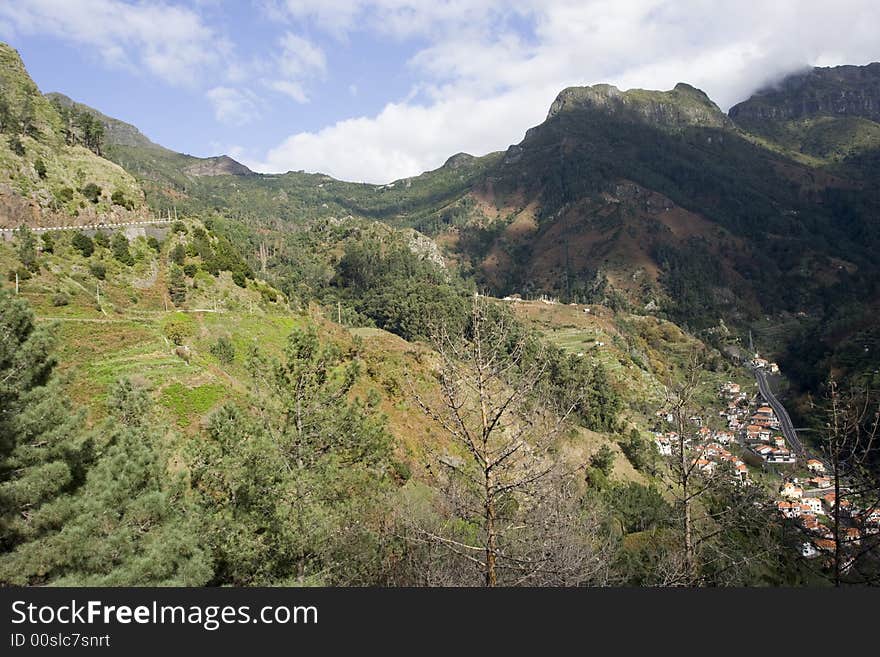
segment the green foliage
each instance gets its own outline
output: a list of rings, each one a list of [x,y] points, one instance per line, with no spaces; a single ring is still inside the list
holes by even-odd
[[[26,152],[24,145],[21,139],[18,135],[13,135],[8,138],[8,142],[10,150],[15,154],[21,157],[25,156]]]
[[[34,164],[34,169],[40,179],[46,179],[47,175],[47,168],[45,163],[42,158],[38,158]]]
[[[216,357],[222,364],[229,364],[233,362],[235,358],[236,352],[234,344],[230,338],[226,336],[220,336],[210,347],[210,353]]]
[[[0,578],[14,584],[30,584],[48,581],[56,585],[121,586],[175,585],[180,586],[200,586],[210,581],[213,572],[210,557],[200,546],[198,528],[201,518],[184,493],[185,482],[181,477],[169,474],[168,463],[161,447],[162,434],[153,421],[146,392],[122,381],[110,394],[111,417],[102,429],[107,438],[107,447],[90,471],[78,494],[60,498],[52,504],[51,513],[39,514],[38,522],[63,521],[59,529],[50,528],[26,547],[0,558]]]
[[[184,273],[187,277],[192,278],[194,277],[198,270],[197,266],[193,263],[189,263],[185,265],[184,264],[183,269]]]
[[[622,407],[622,400],[611,384],[604,366],[599,362],[592,362],[561,350],[550,348],[547,355],[549,362],[548,375],[554,397],[562,406],[566,406],[569,398],[576,394],[574,410],[575,415],[583,426],[595,431],[615,431],[618,416]]]
[[[184,273],[182,268],[176,265],[172,265],[169,270],[168,279],[168,290],[170,298],[175,305],[180,305],[186,301],[187,289]]]
[[[98,230],[93,237],[94,243],[99,246],[105,248],[110,248],[110,239],[108,235],[102,230]]]
[[[113,234],[111,241],[111,248],[114,258],[120,262],[130,267],[134,264],[134,258],[129,249],[129,244],[128,240],[123,232],[120,231]]]
[[[185,248],[182,244],[178,243],[174,247],[169,253],[169,260],[173,263],[180,266],[184,264],[186,256],[186,252]]]
[[[106,268],[104,264],[99,262],[95,262],[90,264],[90,273],[97,279],[102,281],[106,279]]]
[[[147,243],[148,247],[152,249],[158,254],[161,250],[161,245],[157,239],[157,238],[153,236],[149,236],[147,239]]]
[[[72,411],[58,385],[51,377],[55,363],[52,340],[48,332],[35,324],[33,314],[26,303],[0,289],[0,407],[3,411],[0,415],[0,554],[0,582],[11,583],[18,577],[16,570],[8,567],[7,553],[33,540],[54,523],[52,508],[56,497],[72,492],[83,483],[86,469],[92,457],[92,442],[83,435],[83,416]],[[29,545],[25,548],[37,559],[40,552]]]
[[[212,416],[207,439],[191,443],[191,468],[193,485],[200,495],[209,525],[205,535],[214,555],[217,584],[352,583],[367,582],[380,565],[375,522],[386,483],[391,447],[381,419],[370,407],[347,397],[357,377],[357,364],[345,361],[336,346],[320,343],[314,328],[292,334],[282,362],[273,362],[255,350],[250,359],[250,370],[255,374],[255,391],[249,409],[228,405]]]
[[[78,231],[72,236],[71,244],[75,249],[79,251],[82,256],[86,257],[90,257],[94,251],[94,244],[91,238],[90,238],[85,234],[79,231]]]
[[[350,302],[356,311],[374,321],[376,325],[409,340],[428,337],[431,332],[431,324],[447,326],[451,333],[461,329],[467,320],[469,306],[466,287],[459,282],[453,283],[450,277],[435,264],[413,253],[406,245],[394,243],[387,244],[374,238],[348,242],[345,252],[338,265],[334,284]]]
[[[80,189],[80,191],[86,199],[95,204],[99,202],[102,191],[101,187],[94,183],[90,182]]]
[[[60,307],[69,305],[70,301],[70,296],[63,292],[57,292],[52,297],[52,305],[55,307]]]
[[[604,492],[605,496],[626,534],[654,530],[670,526],[674,518],[673,508],[662,496],[654,486],[647,486],[633,482],[615,484]]]
[[[42,243],[42,252],[49,254],[54,254],[55,243],[53,238],[50,233],[44,232],[41,237]]]
[[[170,316],[163,321],[162,327],[163,333],[170,341],[176,345],[182,345],[186,339],[194,334],[196,329],[196,324],[193,318],[189,314],[179,312]]]
[[[171,229],[173,233],[180,234],[186,234],[188,231],[186,225],[181,221],[175,221],[172,225]]]
[[[223,386],[215,384],[209,384],[193,387],[186,386],[178,382],[174,382],[162,391],[161,404],[169,408],[177,417],[178,425],[185,427],[194,417],[198,418],[202,416],[223,400],[226,395],[226,390]]]
[[[636,429],[632,429],[628,437],[620,442],[621,449],[627,458],[634,467],[639,470],[649,472],[653,470],[656,458],[656,453],[651,444],[644,440]]]
[[[111,200],[113,204],[118,205],[125,208],[130,210],[133,209],[134,205],[133,201],[125,197],[125,193],[121,190],[115,190],[111,196]]]
[[[22,224],[15,232],[18,244],[17,251],[18,257],[24,267],[32,272],[38,271],[39,267],[37,260],[36,241],[32,231]]]
[[[57,98],[52,98],[52,102],[62,122],[62,133],[67,144],[71,146],[81,144],[98,155],[102,155],[102,148],[105,135],[104,127],[100,120],[87,109],[76,105],[67,105]]]
[[[32,276],[30,271],[23,267],[18,267],[18,268],[10,270],[7,275],[7,279],[10,281],[15,281],[17,276],[19,281],[24,281],[29,280]]]
[[[590,466],[600,471],[606,477],[610,475],[613,468],[615,457],[615,452],[607,445],[603,445],[598,451],[591,456],[590,461]]]

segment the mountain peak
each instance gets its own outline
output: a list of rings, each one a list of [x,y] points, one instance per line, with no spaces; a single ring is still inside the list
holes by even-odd
[[[732,107],[728,114],[739,123],[749,124],[756,121],[785,120],[826,116],[862,117],[874,121],[880,121],[880,63],[876,62],[863,66],[816,67],[788,75],[776,84],[761,89],[747,100]]]
[[[457,169],[470,164],[477,159],[472,155],[464,152],[460,152],[453,155],[447,159],[443,166],[453,169]]]
[[[163,148],[150,140],[133,125],[108,116],[89,106],[78,102],[59,92],[51,92],[44,95],[47,99],[64,107],[74,108],[80,111],[89,113],[101,123],[105,132],[105,138],[108,145],[153,148]]]
[[[227,155],[223,155],[215,157],[200,158],[193,164],[186,168],[186,172],[195,176],[209,176],[228,175],[245,176],[255,174],[250,169]]]
[[[599,84],[581,87],[570,87],[560,92],[550,108],[547,119],[567,111],[588,110],[598,110],[620,118],[643,121],[666,128],[679,129],[689,126],[719,127],[731,127],[732,122],[703,91],[685,83],[679,83],[670,91],[634,89],[623,91],[610,84]]]

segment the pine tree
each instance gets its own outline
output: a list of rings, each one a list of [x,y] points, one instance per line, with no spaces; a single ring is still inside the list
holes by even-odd
[[[0,551],[5,552],[32,538],[39,530],[36,520],[43,508],[59,496],[73,491],[83,482],[86,468],[91,459],[91,444],[82,432],[83,416],[72,411],[51,376],[55,361],[52,355],[52,340],[48,331],[35,325],[32,312],[26,303],[0,290],[0,418]]]
[[[169,294],[173,303],[178,306],[185,302],[187,291],[185,278],[182,268],[176,265],[172,264],[169,271],[168,288]]]
[[[359,370],[334,345],[320,343],[314,328],[292,334],[284,362],[271,362],[258,353],[252,353],[248,367],[256,376],[250,410],[228,406],[212,416],[207,439],[192,443],[192,484],[199,492],[210,520],[207,534],[217,561],[217,584],[262,585],[284,583],[370,583],[378,561],[376,521],[382,512],[381,496],[387,483],[386,471],[390,457],[389,437],[372,404],[348,399]]]
[[[18,585],[45,583],[60,585],[115,586],[202,585],[211,579],[213,570],[209,554],[200,546],[199,517],[185,494],[185,484],[181,477],[169,474],[162,444],[163,433],[154,422],[146,392],[127,381],[120,381],[109,394],[110,418],[100,432],[108,440],[97,463],[89,470],[85,484],[77,494],[61,497],[40,511],[35,522],[47,530],[43,535],[0,558],[0,581]]]

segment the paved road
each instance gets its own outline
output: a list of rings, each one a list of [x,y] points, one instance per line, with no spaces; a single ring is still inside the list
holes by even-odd
[[[806,460],[807,456],[806,450],[799,438],[791,420],[785,408],[774,395],[770,387],[765,370],[762,368],[753,368],[760,392],[763,397],[771,407],[779,420],[781,429],[785,438],[792,447],[796,455],[800,458]]]
[[[38,227],[30,228],[34,232],[54,231],[67,230],[83,230],[113,228],[132,226],[140,226],[172,223],[175,219],[156,219],[147,221],[118,223],[104,223],[84,225],[51,226],[49,227]],[[18,228],[0,228],[0,233],[14,233]]]

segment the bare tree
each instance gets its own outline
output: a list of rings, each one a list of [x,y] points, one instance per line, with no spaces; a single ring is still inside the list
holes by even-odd
[[[679,553],[664,559],[663,586],[694,586],[706,583],[707,573],[711,572],[714,583],[736,582],[736,573],[746,568],[750,562],[764,557],[779,546],[767,536],[768,501],[757,486],[745,485],[738,481],[728,466],[704,468],[703,449],[693,418],[701,414],[697,406],[697,396],[705,385],[706,355],[703,349],[692,349],[679,381],[668,383],[666,400],[678,437],[675,447],[661,476],[674,503],[680,543]],[[742,553],[724,541],[725,537],[735,532],[742,536],[750,534],[760,548],[750,553]]]
[[[434,473],[445,493],[446,522],[435,528],[418,527],[414,533],[421,540],[442,545],[480,573],[484,585],[539,583],[569,584],[576,578],[573,572],[598,572],[607,548],[584,539],[581,545],[558,529],[564,520],[569,531],[575,518],[586,538],[596,527],[594,520],[576,511],[573,493],[564,486],[567,474],[554,458],[551,450],[578,404],[577,390],[570,399],[561,400],[546,389],[548,360],[545,346],[522,329],[513,316],[483,297],[474,296],[467,328],[451,335],[443,325],[434,329],[432,339],[440,360],[438,369],[439,395],[422,390],[410,379],[411,394],[427,416],[433,420],[450,440],[451,449],[436,458],[440,471]],[[462,520],[475,531],[462,529]],[[563,549],[561,538],[569,542]]]
[[[831,558],[830,579],[836,587],[845,584],[880,584],[880,480],[878,470],[877,438],[880,427],[880,404],[870,391],[853,388],[843,392],[833,377],[827,384],[827,416],[824,439],[821,446],[834,488],[834,501],[831,511],[833,551]]]

